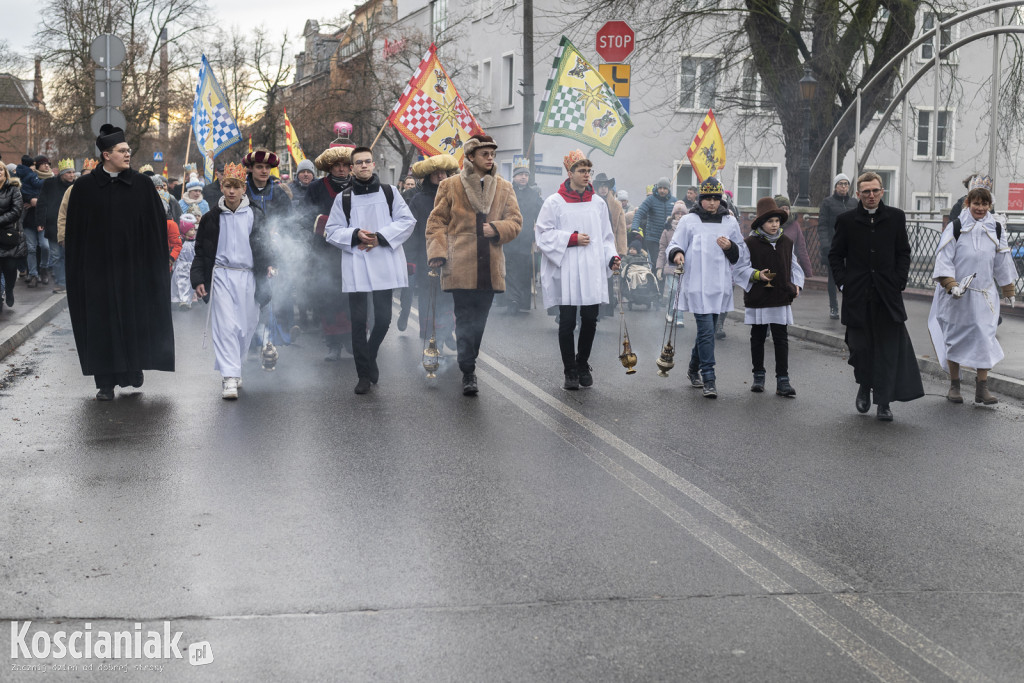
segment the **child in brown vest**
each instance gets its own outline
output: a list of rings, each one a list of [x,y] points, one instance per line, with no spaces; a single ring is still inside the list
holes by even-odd
[[[804,273],[796,258],[793,241],[782,233],[781,222],[786,216],[771,197],[763,197],[757,202],[757,216],[751,225],[751,233],[745,240],[750,255],[751,271],[744,296],[745,312],[745,323],[751,326],[751,354],[754,376],[751,391],[759,393],[764,391],[766,371],[764,364],[764,347],[770,326],[775,350],[775,364],[778,396],[795,397],[796,393],[790,382],[788,374],[788,325],[793,323],[791,304],[804,284]]]

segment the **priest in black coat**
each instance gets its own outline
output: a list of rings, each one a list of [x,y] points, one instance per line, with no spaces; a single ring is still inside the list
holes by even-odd
[[[849,361],[859,387],[856,402],[858,412],[867,412],[872,401],[877,405],[877,418],[884,421],[892,421],[891,401],[909,401],[925,395],[916,358],[905,324],[907,317],[902,294],[907,284],[911,262],[911,251],[904,212],[882,202],[883,189],[880,176],[870,172],[861,175],[857,181],[858,204],[854,209],[840,215],[836,221],[829,260],[836,284],[842,293],[841,321],[846,327],[846,340],[850,353]]]
[[[162,202],[152,181],[130,168],[131,152],[121,129],[105,123],[96,144],[101,151],[101,165],[75,182],[69,198],[65,238],[68,305],[83,375],[95,375],[98,400],[113,400],[115,385],[141,387],[144,369],[174,371],[174,343],[170,304],[170,281],[167,224]]]

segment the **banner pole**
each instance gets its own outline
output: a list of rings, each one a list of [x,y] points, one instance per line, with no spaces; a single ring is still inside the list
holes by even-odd
[[[187,141],[186,146],[186,151],[183,166],[188,164],[193,128],[190,120],[190,122]]]
[[[386,120],[384,124],[374,139],[370,146],[371,149],[373,149],[383,133],[386,128],[390,123],[390,120]]]

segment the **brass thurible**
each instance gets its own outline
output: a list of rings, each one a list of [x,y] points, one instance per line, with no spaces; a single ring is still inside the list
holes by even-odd
[[[676,268],[673,274],[673,281],[668,304],[671,309],[671,318],[667,319],[663,336],[663,346],[660,354],[656,362],[659,377],[668,377],[668,373],[674,366],[675,344],[678,317],[679,313],[677,304],[680,293],[684,268],[681,263]]]

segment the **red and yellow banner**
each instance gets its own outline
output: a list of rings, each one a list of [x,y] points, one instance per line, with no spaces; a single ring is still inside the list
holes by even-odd
[[[717,176],[718,172],[724,168],[726,161],[726,153],[724,141],[712,110],[709,110],[687,152],[687,156],[700,183],[709,177]]]
[[[295,164],[297,165],[306,159],[298,139],[296,132],[289,119],[286,108],[284,110],[284,118],[286,142],[287,148]]]
[[[407,139],[427,156],[443,153],[453,154],[461,163],[464,154],[463,144],[470,136],[484,132],[459,94],[438,59],[435,44],[431,45],[399,100],[388,116],[388,122]]]

